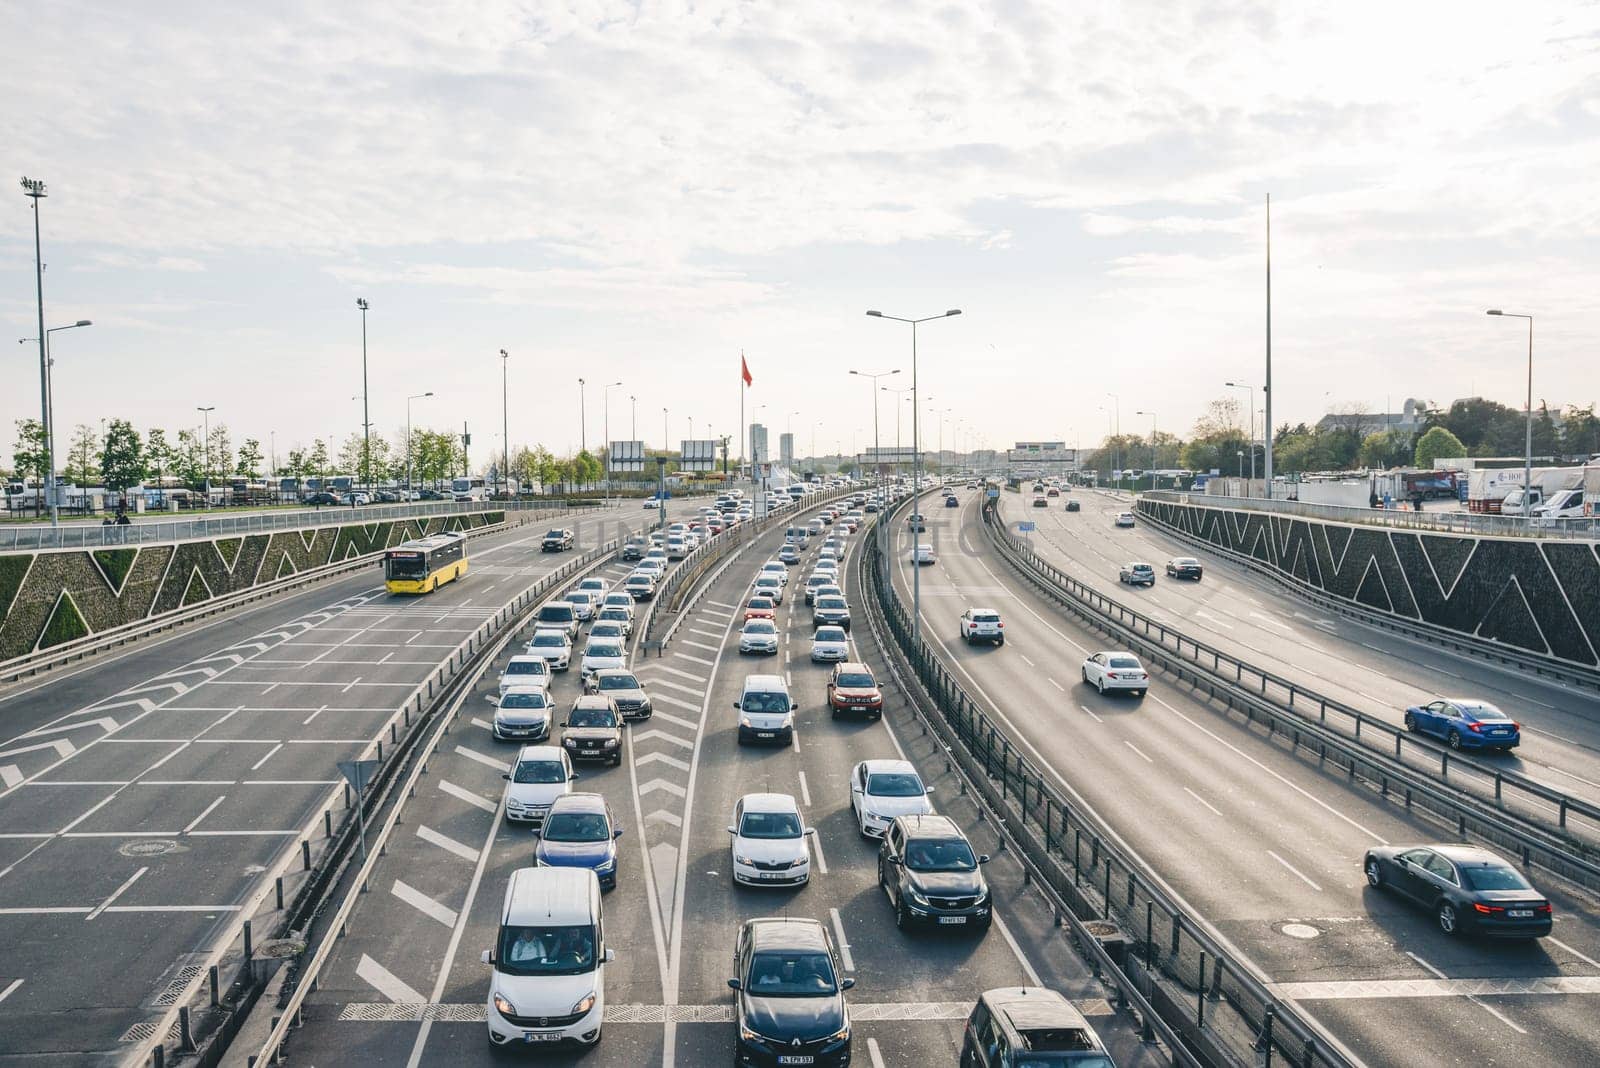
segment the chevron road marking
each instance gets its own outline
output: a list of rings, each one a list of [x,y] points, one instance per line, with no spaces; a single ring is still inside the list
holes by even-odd
[[[686,761],[660,753],[650,753],[637,759],[636,764],[641,767],[651,763],[664,763],[686,773],[690,770],[689,765]]]
[[[69,741],[65,739],[57,739],[28,746],[15,748],[0,753],[0,757],[14,756],[26,753],[48,749],[53,749],[63,758],[69,757],[76,751],[76,747]]]
[[[651,720],[659,719],[684,729],[696,731],[700,728],[697,722],[684,719],[656,709],[653,712]],[[693,712],[697,712],[700,710],[686,703],[672,699],[656,697],[658,703],[664,701]]]
[[[655,779],[640,786],[638,792],[640,796],[659,790],[669,793],[681,799],[687,796],[684,788],[668,781],[660,779]]]
[[[147,698],[137,697],[132,697],[119,700],[113,700],[106,703],[82,709],[68,715],[72,716],[106,712],[121,708],[135,707],[142,713],[148,713],[154,711],[158,703]]]
[[[692,751],[695,745],[692,741],[683,739],[660,730],[650,730],[635,735],[633,739],[635,744],[654,738],[658,738]]]
[[[447,780],[440,780],[438,784],[441,791],[468,803],[485,811],[492,813],[496,811],[497,805]]]
[[[653,821],[669,823],[676,827],[682,827],[682,819],[678,815],[666,810],[657,810],[649,813],[644,817],[647,822]]]
[[[0,769],[0,787],[9,789],[21,783],[25,778],[20,769],[17,765],[2,765]]]
[[[477,851],[466,845],[448,836],[434,830],[424,825],[419,825],[416,832],[417,837],[469,861],[476,861],[479,855]]]
[[[486,755],[467,747],[457,745],[454,750],[459,754],[484,765],[504,773],[510,771],[510,764]]]
[[[649,683],[654,687],[664,687],[683,692],[698,697],[703,697],[704,693],[704,688],[697,689],[667,680],[655,679]]]
[[[457,912],[431,898],[398,879],[392,884],[391,894],[447,927],[453,928],[457,919]]]
[[[116,720],[110,717],[103,717],[96,720],[82,721],[50,727],[46,727],[30,732],[22,737],[35,737],[72,730],[87,726],[98,726],[108,733],[117,730],[120,726]]]
[[[425,997],[364,953],[355,971],[358,976],[391,1001],[403,1005],[423,1006],[428,1001]]]

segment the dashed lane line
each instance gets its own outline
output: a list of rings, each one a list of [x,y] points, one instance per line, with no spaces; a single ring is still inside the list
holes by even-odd
[[[854,972],[855,970],[851,947],[846,937],[841,916],[837,908],[830,908],[829,912],[841,961],[846,971]]]
[[[381,994],[392,1002],[404,1005],[414,1005],[420,1007],[428,1001],[425,997],[367,955],[363,954],[356,968],[356,974]]]
[[[445,850],[465,860],[474,861],[478,860],[478,852],[470,847],[452,838],[424,825],[419,825],[415,835],[422,840]]]
[[[1223,815],[1216,807],[1189,788],[1184,787],[1184,792],[1188,793],[1193,799],[1219,817]]]
[[[446,927],[454,927],[457,919],[456,911],[426,895],[400,880],[396,879],[391,887],[391,893],[398,898]]]
[[[1321,892],[1322,887],[1303,873],[1273,850],[1266,850],[1267,854],[1288,871],[1304,882],[1314,890]]]
[[[484,811],[492,813],[496,811],[496,805],[480,796],[447,780],[439,780],[439,790]]]
[[[0,992],[0,1002],[2,1002],[14,992],[23,984],[24,980],[19,978],[13,981]]]

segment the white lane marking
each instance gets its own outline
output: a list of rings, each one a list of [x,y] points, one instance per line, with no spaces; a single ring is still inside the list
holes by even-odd
[[[824,875],[828,874],[828,869],[822,846],[820,832],[812,826],[811,845],[815,854],[815,861],[819,871]]]
[[[477,717],[472,717],[469,722],[475,726],[493,732],[493,725],[489,722]]]
[[[226,795],[220,795],[204,809],[205,810],[192,820],[188,825],[184,827],[181,833],[186,834],[190,833],[225,800]]]
[[[689,770],[689,762],[661,753],[649,753],[636,758],[636,765],[640,767],[653,763],[663,763],[684,772]]]
[[[706,637],[720,639],[722,634],[697,627],[689,627],[687,631]]]
[[[658,695],[653,698],[653,702],[657,704],[666,704],[690,712],[696,712],[701,711],[699,707],[690,703],[669,695]],[[665,718],[666,713],[658,713]]]
[[[1025,655],[1020,653],[1018,654],[1024,662],[1028,664],[1028,666],[1032,667],[1036,666],[1032,660]]]
[[[838,908],[830,908],[829,911],[842,963],[846,971],[855,971],[854,964],[850,945],[846,938],[840,914]]]
[[[662,791],[682,799],[687,795],[684,788],[674,783],[661,779],[653,779],[639,787],[637,792],[641,797],[646,794],[657,791]]]
[[[457,913],[453,910],[400,880],[396,879],[392,885],[391,892],[394,896],[405,902],[431,918],[448,927],[453,927],[457,919]]]
[[[283,748],[283,743],[279,743],[274,746],[249,769],[253,771],[259,770],[273,755]]]
[[[10,983],[4,990],[0,990],[0,1002],[2,1002],[21,986],[24,980],[19,978]]]
[[[1155,763],[1149,756],[1142,751],[1130,741],[1124,740],[1124,744],[1129,748],[1137,755],[1149,763]]]
[[[674,656],[677,658],[700,664],[709,667],[715,666],[715,661],[706,659],[702,657],[697,656],[680,652],[674,652]]]
[[[1268,625],[1278,628],[1285,632],[1294,633],[1294,628],[1264,613],[1252,611],[1248,614],[1252,617],[1260,620]]]
[[[692,673],[657,663],[650,663],[642,666],[639,670],[661,671],[678,676],[699,684],[703,687],[707,682],[706,678]],[[694,691],[698,693],[704,691]]]
[[[732,610],[737,608],[738,606],[714,600],[707,598],[704,603],[726,609]]]
[[[1080,705],[1080,709],[1087,714],[1097,722],[1104,723],[1103,719],[1085,705]]]
[[[461,755],[500,772],[505,773],[511,771],[508,763],[489,756],[467,747],[456,745],[454,751]]]
[[[1052,678],[1046,678],[1050,683],[1062,692],[1066,692],[1066,688],[1054,679]]]
[[[364,953],[356,969],[356,974],[389,1000],[401,1004],[424,1004],[428,999]]]
[[[1037,973],[999,913],[996,911],[991,913],[993,921],[1005,940],[1027,976],[1030,985],[1037,987],[1043,985]]]
[[[1192,790],[1185,786],[1184,792],[1188,793],[1193,799],[1218,816],[1222,816],[1222,813],[1214,806]]]
[[[791,742],[792,750],[796,753],[800,753],[800,745],[798,735],[798,728],[791,730]]]
[[[704,697],[704,687],[696,688],[677,683],[669,680],[653,680],[648,684],[653,687],[663,687],[689,694],[695,697]],[[697,711],[699,706],[694,706]]]
[[[418,838],[452,853],[465,860],[476,861],[478,853],[470,847],[452,838],[423,825],[419,825],[416,832]]]
[[[24,776],[17,765],[0,766],[0,787],[8,789],[23,782]]]
[[[1215,626],[1230,630],[1234,629],[1232,625],[1224,622],[1216,616],[1211,613],[1204,610],[1196,610],[1193,614],[1198,618],[1209,620]]]
[[[1515,1023],[1503,1014],[1477,997],[1469,994],[1467,999],[1486,1011],[1520,1034],[1527,1034],[1526,1030]],[[1447,980],[1445,973],[1435,967],[1430,963],[1411,951],[1406,951],[1406,955],[1412,959],[1440,980]]]
[[[876,1039],[869,1037],[867,1040],[867,1049],[872,1068],[885,1068],[885,1064]]]
[[[1600,782],[1596,782],[1591,780],[1556,767],[1549,765],[1544,765],[1547,770],[1570,778],[1590,786],[1600,788]],[[1525,726],[1523,729],[1528,730]]]
[[[667,713],[658,709],[654,709],[650,721],[658,719],[687,730],[698,731],[698,723]],[[698,709],[684,702],[669,698],[657,697],[656,703],[666,702],[690,711],[698,711]]]
[[[686,638],[680,642],[684,645],[710,651],[714,653],[720,651],[720,647],[715,645]],[[675,654],[681,656],[686,654]]]
[[[808,808],[812,804],[806,775],[803,770],[798,773],[799,787],[802,801]]]
[[[361,677],[358,676],[350,681],[341,691],[341,693],[347,693],[358,684],[361,682]]]
[[[688,749],[694,748],[692,742],[658,729],[640,731],[632,736],[635,744],[653,739],[660,739],[666,742]]]
[[[108,908],[141,877],[148,871],[148,866],[139,869],[119,886],[111,895],[85,917],[86,921],[94,920]]]
[[[1273,850],[1266,850],[1267,854],[1287,870],[1319,893],[1323,888],[1295,867]]]
[[[440,791],[466,802],[484,811],[492,813],[496,811],[496,805],[472,792],[446,780],[439,780],[438,784]]]
[[[330,706],[322,705],[314,711],[302,723],[302,725],[308,725]]]
[[[1547,934],[1546,941],[1559,947],[1593,967],[1600,969],[1600,962],[1590,957],[1571,946]]]

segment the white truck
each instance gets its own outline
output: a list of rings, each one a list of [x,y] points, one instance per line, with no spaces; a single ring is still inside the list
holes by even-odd
[[[1513,515],[1524,514],[1523,494],[1524,468],[1478,468],[1469,472],[1468,510],[1474,512]],[[1584,468],[1577,467],[1533,468],[1531,473],[1530,504],[1534,508],[1559,491],[1581,488]]]

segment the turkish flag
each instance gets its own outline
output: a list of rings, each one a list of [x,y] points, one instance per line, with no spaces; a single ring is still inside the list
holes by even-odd
[[[741,352],[741,374],[744,385],[748,387],[753,384],[753,379],[743,354]]]

